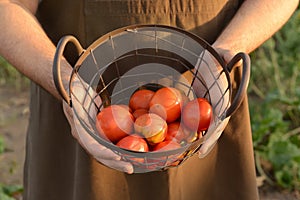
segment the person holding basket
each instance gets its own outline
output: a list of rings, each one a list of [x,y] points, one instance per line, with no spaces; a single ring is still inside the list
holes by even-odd
[[[158,24],[178,27],[198,35],[212,45],[227,64],[239,52],[251,53],[283,26],[298,6],[298,0],[280,1],[255,0],[251,1],[225,0],[218,1],[202,0],[197,1],[121,0],[1,0],[0,5],[0,54],[32,81],[31,88],[30,117],[26,145],[26,159],[24,169],[24,200],[48,200],[117,199],[152,199],[173,200],[212,199],[248,200],[259,199],[257,188],[248,103],[246,96],[238,109],[230,118],[224,131],[214,133],[203,145],[197,154],[178,167],[162,171],[136,174],[131,163],[123,161],[109,149],[95,142],[91,137],[79,134],[75,127],[71,108],[63,102],[54,84],[52,67],[57,43],[63,35],[74,35],[86,47],[103,35],[118,28],[134,24]],[[62,81],[66,89],[77,56],[73,55],[70,47],[65,53],[65,59],[61,61]],[[232,77],[233,83],[234,93],[241,79],[240,67],[234,69]]]

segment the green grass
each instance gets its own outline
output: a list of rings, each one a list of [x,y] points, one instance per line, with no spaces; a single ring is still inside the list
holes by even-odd
[[[3,85],[8,85],[13,87],[18,90],[29,86],[29,80],[18,71],[9,63],[2,57],[0,55],[0,86]]]
[[[300,12],[298,10],[284,27],[270,39],[264,43],[261,47],[251,54],[252,66],[252,75],[249,88],[251,120],[257,168],[260,174],[264,176],[269,183],[285,189],[294,190],[300,190],[300,41],[299,37],[300,33]]]
[[[23,186],[19,185],[10,185],[4,184],[0,182],[0,200],[13,200],[15,199],[14,196],[19,196],[23,191]],[[2,136],[0,134],[0,155],[4,153],[5,153],[5,144]]]
[[[20,195],[23,191],[23,187],[19,185],[5,185],[0,183],[0,199],[3,200],[13,200],[17,199],[13,197],[17,196],[21,196]]]

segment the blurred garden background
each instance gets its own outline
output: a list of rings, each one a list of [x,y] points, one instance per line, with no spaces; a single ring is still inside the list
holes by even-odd
[[[250,54],[251,58],[251,81],[248,89],[255,158],[255,162],[257,171],[257,180],[260,191],[261,199],[281,199],[300,199],[300,10],[298,9],[286,25],[278,32],[258,49]],[[30,82],[0,56],[0,200],[6,200],[21,199],[22,187],[22,180],[26,131],[28,119],[29,89]]]

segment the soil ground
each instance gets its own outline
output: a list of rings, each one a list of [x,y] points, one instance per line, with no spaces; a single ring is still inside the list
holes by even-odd
[[[0,183],[7,185],[22,185],[23,171],[23,167],[25,155],[25,149],[26,131],[28,123],[29,118],[29,93],[27,88],[19,91],[14,88],[7,86],[2,85],[0,88],[0,137],[3,137],[5,146],[5,152],[0,155]],[[266,184],[260,184],[259,191],[261,200],[293,200],[300,199],[300,195],[296,193],[291,193],[289,192],[276,190],[275,188],[271,187]],[[17,198],[21,200],[21,197]]]

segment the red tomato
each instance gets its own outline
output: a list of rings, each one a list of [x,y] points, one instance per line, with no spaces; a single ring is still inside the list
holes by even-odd
[[[178,142],[170,140],[168,141],[164,141],[154,146],[153,151],[165,151],[177,149],[181,147],[181,146]]]
[[[183,157],[182,156],[179,152],[178,154],[169,155],[168,157],[162,156],[164,157],[156,158],[154,162],[155,163],[154,166],[176,166],[179,164],[179,160]],[[164,141],[160,143],[155,146],[154,145],[153,151],[157,151],[161,152],[162,151],[168,151],[177,149],[181,147],[180,144],[175,141],[171,141],[173,140],[169,141]]]
[[[140,136],[136,134],[132,134],[132,135],[127,136],[118,141],[116,145],[122,148],[134,151],[144,152],[148,152],[149,150],[147,142]]]
[[[134,118],[136,119],[140,116],[149,112],[148,111],[147,109],[138,109],[134,111],[133,114]]]
[[[182,128],[180,124],[180,122],[176,121],[175,122],[169,123],[168,126],[167,136],[166,136],[165,140],[174,140],[180,143],[186,136],[185,137],[185,133]]]
[[[184,107],[182,112],[182,116],[183,122],[190,130],[199,132],[207,130],[210,124],[212,117],[213,113],[211,104],[204,98],[197,98],[187,103]]]
[[[149,103],[151,99],[155,92],[152,91],[147,89],[140,89],[133,93],[133,94],[130,98],[129,103],[129,107],[134,111],[138,109],[149,109]]]
[[[165,139],[167,132],[167,125],[166,121],[159,116],[153,113],[147,113],[142,115],[135,120],[134,127],[135,131],[140,134],[144,136],[149,143],[150,144],[156,144],[161,142]]]
[[[180,117],[183,100],[181,91],[175,88],[171,87],[163,87],[155,92],[150,102],[150,106],[149,111],[156,114],[160,116],[164,119],[169,123],[174,121]]]
[[[121,105],[111,105],[107,107],[106,107],[99,112],[97,116],[96,125],[96,127],[98,131],[100,136],[102,136],[110,141],[114,143],[118,141],[129,134],[132,133],[133,129],[134,118],[127,108]]]
[[[184,141],[188,143],[191,143],[198,139],[198,133],[187,128],[186,127],[183,123],[180,123],[177,121],[168,124],[168,131],[165,140],[173,140],[179,143],[183,142]]]
[[[181,152],[177,154],[174,154],[166,156],[158,157],[154,158],[156,159],[149,160],[149,161],[151,164],[150,168],[154,168],[160,169],[164,166],[177,166],[179,163],[178,159],[182,158]],[[152,151],[155,152],[168,151],[177,149],[181,147],[180,144],[175,141],[171,140],[166,140],[154,146],[153,147]]]

